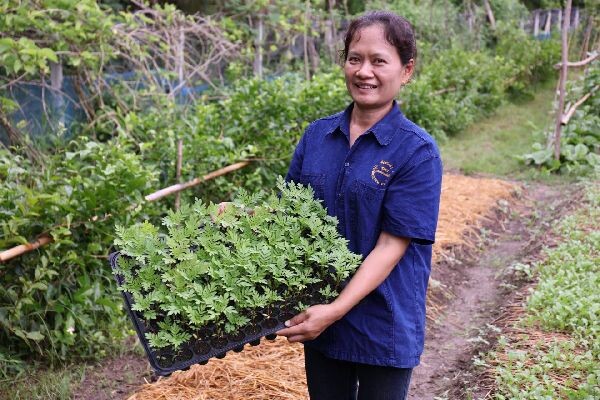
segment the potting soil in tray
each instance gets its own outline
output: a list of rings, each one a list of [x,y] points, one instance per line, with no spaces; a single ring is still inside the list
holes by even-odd
[[[122,291],[125,306],[149,361],[156,374],[162,376],[170,375],[174,371],[188,369],[192,364],[206,364],[211,357],[223,358],[229,350],[233,350],[237,352],[242,351],[245,344],[258,345],[262,337],[272,340],[276,337],[275,332],[284,328],[284,322],[296,314],[292,308],[285,304],[274,305],[270,315],[267,319],[261,314],[242,329],[226,336],[210,335],[210,329],[205,330],[199,335],[181,346],[176,352],[166,349],[153,349],[149,344],[145,335],[148,331],[145,320],[139,317],[137,312],[132,310],[133,298],[128,292]],[[111,268],[117,270],[117,261],[120,254],[116,252],[109,256]],[[123,277],[119,275],[114,275],[120,287],[123,283]]]

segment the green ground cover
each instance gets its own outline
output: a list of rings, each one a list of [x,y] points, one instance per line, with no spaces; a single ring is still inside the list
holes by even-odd
[[[539,281],[527,299],[526,314],[518,324],[527,332],[542,330],[546,335],[541,340],[533,340],[526,334],[518,336],[501,336],[497,348],[488,355],[495,367],[495,379],[497,387],[493,399],[600,399],[600,293],[598,289],[600,283],[600,186],[597,182],[587,182],[586,203],[574,214],[564,218],[555,229],[561,239],[558,246],[546,250],[544,260],[528,268],[539,276]]]

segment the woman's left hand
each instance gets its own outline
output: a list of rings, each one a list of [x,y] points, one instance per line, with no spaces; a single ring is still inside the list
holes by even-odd
[[[341,317],[332,304],[320,304],[308,308],[285,323],[287,327],[277,332],[277,335],[286,336],[289,342],[302,342],[314,339],[320,335],[323,331]]]

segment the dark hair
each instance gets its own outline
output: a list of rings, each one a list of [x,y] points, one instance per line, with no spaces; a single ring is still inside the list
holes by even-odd
[[[417,53],[416,43],[412,25],[403,17],[391,12],[383,11],[373,11],[365,14],[353,20],[348,27],[344,41],[344,48],[341,54],[341,61],[345,62],[347,58],[350,44],[354,40],[356,35],[362,29],[366,27],[378,24],[383,27],[386,40],[396,49],[403,65],[407,64],[412,59],[416,59]]]

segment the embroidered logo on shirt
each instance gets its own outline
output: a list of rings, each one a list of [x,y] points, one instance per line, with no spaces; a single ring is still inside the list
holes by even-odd
[[[377,184],[381,186],[385,186],[391,175],[392,171],[394,167],[389,161],[382,160],[372,168],[371,175],[372,180]]]

